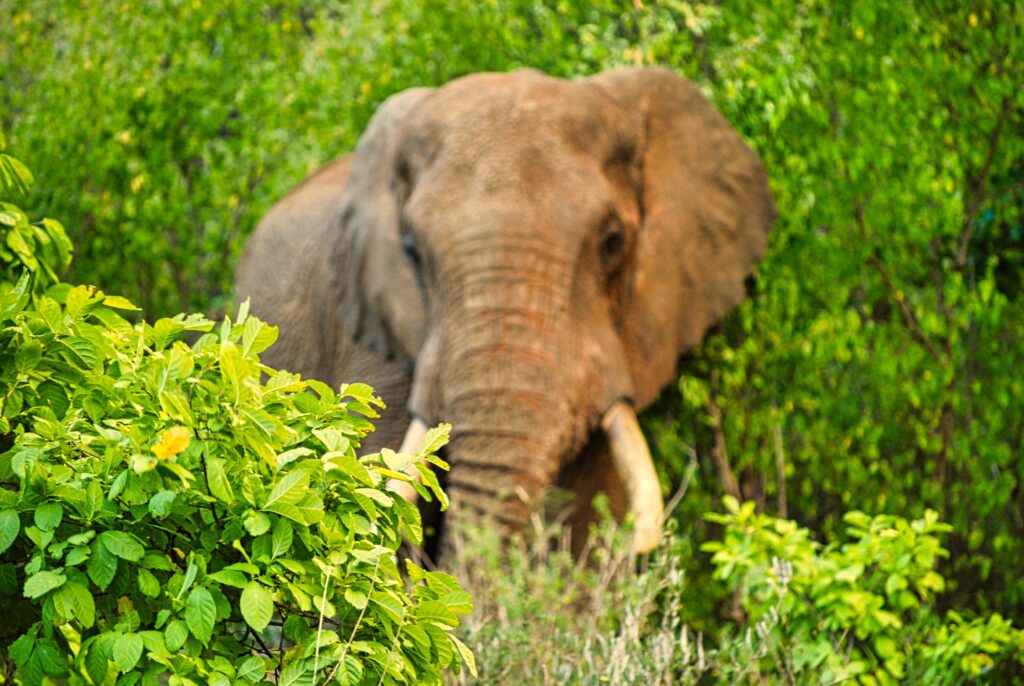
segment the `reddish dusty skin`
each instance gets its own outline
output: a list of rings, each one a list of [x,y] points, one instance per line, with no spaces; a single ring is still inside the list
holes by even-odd
[[[410,90],[388,100],[373,119],[354,154],[321,169],[272,209],[248,242],[237,276],[238,296],[252,296],[253,311],[281,328],[281,342],[268,353],[268,361],[335,384],[356,379],[371,383],[390,406],[369,446],[398,446],[411,417],[452,423],[449,527],[467,510],[481,510],[513,531],[525,526],[530,509],[549,486],[562,482],[580,491],[577,524],[587,523],[589,498],[598,489],[607,490],[619,515],[628,504],[622,481],[640,483],[638,493],[650,493],[649,477],[620,476],[610,455],[602,418],[618,401],[640,410],[675,378],[678,356],[699,343],[706,330],[743,298],[743,281],[762,252],[775,212],[762,163],[692,85],[664,69],[623,69],[574,82],[530,72],[469,75],[440,88]]]

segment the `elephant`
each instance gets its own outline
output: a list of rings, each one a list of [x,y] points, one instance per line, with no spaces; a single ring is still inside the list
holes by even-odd
[[[465,75],[438,88],[415,88],[393,95],[378,108],[353,152],[317,170],[268,212],[247,241],[236,272],[236,295],[250,298],[252,311],[281,328],[279,342],[267,352],[266,362],[336,385],[347,381],[367,381],[390,407],[364,448],[415,446],[429,424],[451,422],[446,489],[452,502],[439,529],[443,538],[471,515],[482,515],[508,534],[524,529],[546,489],[561,485],[576,493],[576,530],[591,522],[590,500],[602,490],[618,518],[633,513],[635,551],[651,551],[661,536],[663,500],[651,455],[635,417],[676,377],[679,359],[745,297],[745,281],[764,252],[776,211],[763,162],[693,84],[665,68],[631,66],[572,81],[529,70]]]

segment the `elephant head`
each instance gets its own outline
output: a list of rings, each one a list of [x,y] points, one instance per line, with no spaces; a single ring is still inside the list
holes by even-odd
[[[634,416],[676,378],[677,360],[744,296],[744,281],[763,252],[775,211],[762,162],[694,86],[664,68],[627,68],[572,82],[529,71],[465,76],[437,89],[414,89],[394,96],[379,109],[353,154],[318,171],[272,210],[250,238],[238,270],[238,294],[252,297],[253,310],[282,329],[270,362],[333,383],[361,379],[373,384],[389,406],[376,442],[396,447],[403,432],[440,421],[451,422],[448,527],[468,510],[480,511],[512,530],[525,526],[531,505],[547,486],[566,481],[588,499],[597,489],[609,491],[616,510],[637,512],[637,548],[650,549],[660,533],[661,497],[647,448]]]

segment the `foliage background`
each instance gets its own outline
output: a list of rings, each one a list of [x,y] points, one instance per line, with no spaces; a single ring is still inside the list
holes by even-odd
[[[569,78],[624,64],[666,64],[698,82],[766,160],[781,214],[748,302],[684,366],[680,382],[647,417],[668,489],[694,464],[694,481],[677,512],[683,537],[693,548],[691,575],[709,575],[707,559],[694,551],[713,534],[700,517],[726,493],[755,500],[759,508],[834,536],[849,508],[919,517],[930,507],[954,527],[943,572],[953,581],[948,603],[981,611],[996,609],[1024,623],[1024,452],[1024,365],[1022,190],[1024,159],[1024,13],[1009,0],[965,3],[759,2],[454,0],[443,4],[376,0],[252,3],[243,0],[127,3],[0,0],[0,97],[0,127],[40,180],[31,213],[62,217],[78,249],[72,280],[96,283],[141,303],[150,318],[187,309],[219,310],[229,301],[232,261],[260,215],[306,173],[352,147],[374,108],[387,96],[408,86],[437,84],[471,71],[529,66]],[[713,621],[707,592],[684,603],[696,624]]]

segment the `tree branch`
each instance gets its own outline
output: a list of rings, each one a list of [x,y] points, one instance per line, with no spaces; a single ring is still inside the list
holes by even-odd
[[[711,385],[709,396],[709,410],[711,417],[713,434],[714,438],[711,452],[713,460],[719,473],[724,491],[738,500],[742,497],[737,480],[728,460],[722,421],[722,414],[717,401],[717,393],[718,377],[717,372],[712,372]]]
[[[1001,103],[999,120],[990,134],[985,159],[973,187],[971,201],[965,218],[963,231],[960,239],[955,262],[956,271],[961,271],[966,264],[968,250],[978,212],[985,197],[984,188],[990,176],[992,165],[1005,122],[1008,117],[1011,103],[1009,96],[1004,96]]]

